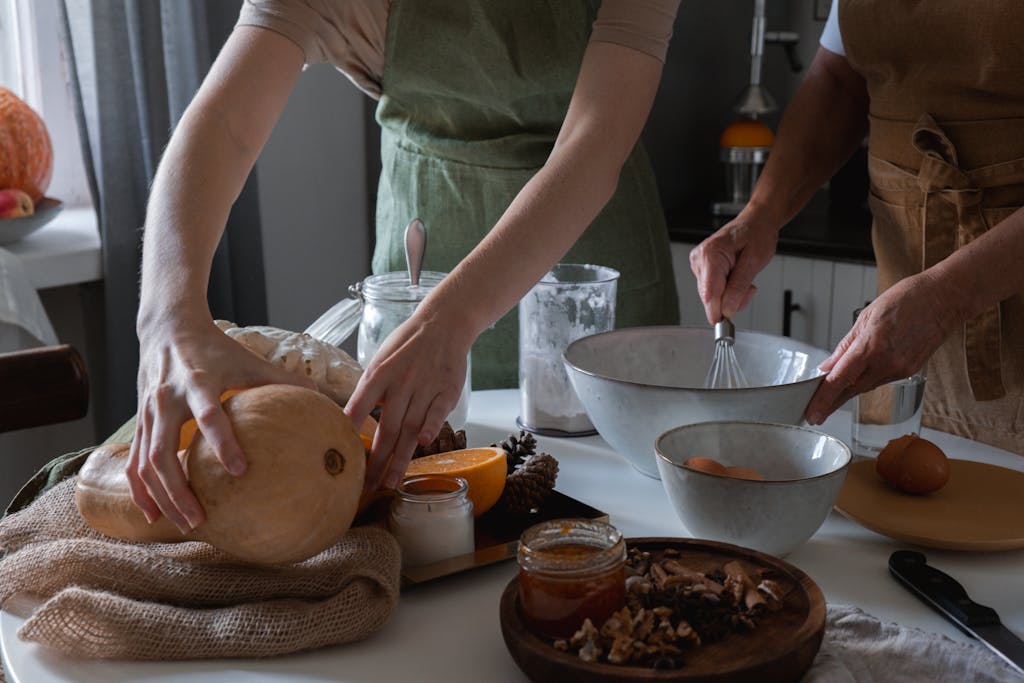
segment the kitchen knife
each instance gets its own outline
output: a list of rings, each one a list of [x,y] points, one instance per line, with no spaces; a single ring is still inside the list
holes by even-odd
[[[1002,625],[997,613],[992,608],[974,602],[959,583],[949,575],[928,565],[925,557],[922,553],[906,550],[893,552],[889,560],[890,571],[901,583],[968,635],[978,639],[1018,671],[1024,675],[1024,642]]]

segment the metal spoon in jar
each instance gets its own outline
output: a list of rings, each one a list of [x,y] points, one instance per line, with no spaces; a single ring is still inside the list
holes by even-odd
[[[411,288],[417,288],[418,284],[426,246],[426,233],[424,223],[418,218],[414,218],[408,225],[404,233],[405,253]]]

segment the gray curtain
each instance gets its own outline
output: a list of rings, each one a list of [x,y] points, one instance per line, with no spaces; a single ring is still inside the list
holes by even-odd
[[[102,285],[87,288],[85,297],[100,299],[87,303],[105,312],[89,345],[105,350],[98,367],[89,367],[96,389],[94,411],[100,436],[111,432],[136,411],[137,394],[138,344],[135,330],[142,235],[148,193],[159,159],[172,131],[233,26],[240,9],[241,0],[64,0],[62,6],[64,47],[69,57],[69,75],[83,141],[83,152],[100,226],[104,277]],[[230,215],[226,231],[215,257],[209,287],[209,301],[214,317],[249,324],[266,324],[266,302],[255,171]]]

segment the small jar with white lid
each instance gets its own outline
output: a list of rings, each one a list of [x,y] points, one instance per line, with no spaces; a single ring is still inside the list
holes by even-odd
[[[397,489],[390,508],[389,527],[396,538],[402,551],[402,564],[406,567],[422,566],[475,551],[473,506],[467,495],[469,486],[462,477],[431,474],[407,477]]]

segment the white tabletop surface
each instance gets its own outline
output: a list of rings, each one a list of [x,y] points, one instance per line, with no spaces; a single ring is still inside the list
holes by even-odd
[[[308,683],[316,681],[504,681],[520,683],[526,680],[505,648],[499,625],[499,600],[504,587],[516,574],[515,562],[509,561],[416,587],[403,593],[394,615],[383,629],[363,642],[290,656],[267,659],[137,663],[72,660],[17,639],[16,632],[23,619],[0,611],[0,647],[10,683],[107,683],[111,681],[158,683]],[[818,532],[785,560],[805,571],[821,588],[830,604],[853,604],[878,618],[963,640],[969,639],[897,583],[888,573],[887,562],[891,551],[913,547],[873,533],[833,512]],[[625,536],[686,536],[659,482],[637,472],[598,437],[563,439],[539,437],[540,448],[559,459],[558,489],[606,512]],[[976,601],[996,608],[1006,627],[1024,638],[1024,550],[986,553],[925,549],[930,563],[957,578]],[[514,390],[473,393],[468,430],[470,445],[493,444],[515,431],[519,394]],[[1024,471],[1024,457],[927,429],[923,435],[939,444],[951,458],[978,460]],[[850,415],[842,410],[831,417],[822,430],[848,441]]]

